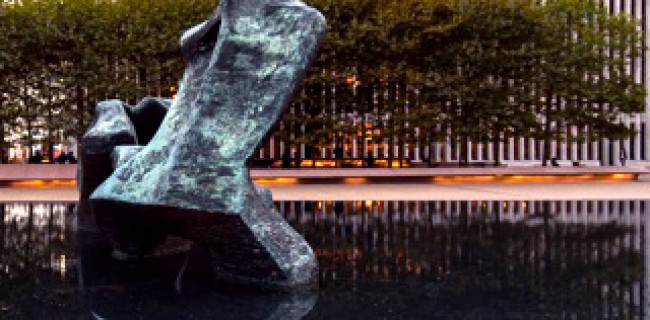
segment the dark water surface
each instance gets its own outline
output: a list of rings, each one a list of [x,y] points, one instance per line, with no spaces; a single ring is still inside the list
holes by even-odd
[[[92,247],[75,230],[74,203],[18,203],[0,204],[0,319],[460,319],[645,319],[648,315],[650,277],[648,273],[649,262],[650,201],[557,201],[466,202],[460,201],[409,202],[277,202],[277,206],[287,219],[312,245],[320,263],[320,285],[317,291],[292,294],[252,291],[212,282],[200,252],[187,253],[188,243],[182,239],[168,238],[165,251],[139,260],[126,262],[110,258],[104,249]]]

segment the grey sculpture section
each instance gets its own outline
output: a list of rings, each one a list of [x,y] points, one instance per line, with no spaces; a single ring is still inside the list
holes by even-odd
[[[147,143],[160,125],[171,103],[170,99],[152,98],[145,98],[137,106],[131,106],[119,100],[110,100],[99,103],[96,108],[95,120],[83,137],[82,142],[78,179],[79,181],[80,199],[77,209],[80,227],[85,230],[96,231],[95,220],[91,213],[89,199],[91,193],[104,181],[111,175],[116,165],[116,160],[126,158],[126,150],[119,151],[118,146],[136,146],[140,143]]]
[[[216,277],[227,281],[287,289],[312,285],[317,281],[317,262],[311,249],[302,236],[292,229],[275,209],[269,190],[253,185],[245,164],[260,143],[278,120],[316,53],[326,27],[324,18],[319,12],[299,1],[259,0],[222,0],[213,17],[189,30],[182,36],[181,45],[187,65],[177,96],[152,139],[144,147],[112,145],[110,162],[116,169],[92,194],[90,200],[98,229],[110,239],[118,251],[149,250],[167,235],[179,235],[210,249]]]

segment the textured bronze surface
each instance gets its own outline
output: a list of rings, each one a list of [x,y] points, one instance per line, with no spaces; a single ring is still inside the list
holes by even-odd
[[[254,187],[245,164],[261,141],[279,119],[315,54],[325,31],[325,20],[319,12],[298,1],[258,0],[221,1],[213,18],[187,31],[180,40],[187,65],[178,94],[153,138],[143,147],[111,147],[109,161],[116,169],[91,195],[92,210],[101,231],[109,236],[120,250],[147,251],[168,234],[176,234],[210,247],[217,276],[225,280],[289,288],[316,283],[317,264],[311,249],[304,239],[289,226],[276,210],[268,190]],[[91,131],[101,131],[104,122],[98,119]],[[138,128],[138,117],[130,116]],[[113,129],[104,131],[107,136],[113,135]]]

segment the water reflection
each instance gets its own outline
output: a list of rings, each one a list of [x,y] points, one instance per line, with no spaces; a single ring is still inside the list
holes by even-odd
[[[650,210],[650,201],[474,202],[452,201],[418,202],[367,202],[278,202],[277,206],[287,219],[312,244],[320,262],[321,290],[317,293],[294,295],[247,292],[204,281],[210,271],[203,266],[201,253],[191,253],[189,267],[183,276],[186,292],[178,296],[173,284],[187,257],[186,253],[128,263],[112,260],[99,248],[79,244],[74,228],[73,204],[17,203],[0,205],[0,318],[89,317],[93,314],[105,318],[128,318],[134,315],[144,318],[288,319],[375,318],[434,318],[439,317],[468,318],[642,318],[647,307],[648,285],[648,250],[645,212]]]
[[[68,213],[71,207],[63,204],[43,204],[31,203],[29,204],[17,204],[0,206],[0,237],[1,243],[0,248],[1,252],[0,267],[3,271],[0,275],[5,276],[11,279],[26,269],[30,268],[36,270],[48,270],[64,278],[69,266],[65,256],[69,251],[65,249],[71,238],[68,231],[71,221],[71,217]]]
[[[589,318],[633,318],[642,315],[644,294],[642,248],[645,243],[644,213],[649,202],[641,201],[615,202],[603,201],[546,202],[346,202],[280,203],[279,207],[315,248],[320,261],[323,286],[356,293],[340,300],[352,305],[373,297],[359,298],[368,290],[393,292],[386,301],[390,306],[357,311],[368,317],[375,317],[381,314],[409,314],[414,317],[450,316],[469,317],[506,312],[515,317],[543,316]],[[321,298],[315,312],[330,312],[318,306],[332,304]],[[413,299],[427,300],[414,306]]]

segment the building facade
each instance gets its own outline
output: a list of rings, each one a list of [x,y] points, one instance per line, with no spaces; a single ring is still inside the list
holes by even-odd
[[[292,159],[330,159],[341,158],[356,161],[355,165],[363,165],[363,160],[369,157],[386,162],[387,159],[402,159],[408,162],[427,161],[440,164],[460,162],[463,158],[460,141],[450,132],[444,140],[425,145],[415,142],[399,141],[401,137],[393,139],[383,138],[378,141],[371,135],[376,129],[363,126],[361,130],[370,130],[369,134],[354,134],[341,137],[340,143],[335,143],[328,147],[318,148],[315,153],[309,151],[310,147],[305,145],[289,148],[280,137],[271,137],[263,145],[256,156],[258,160],[262,160],[279,162],[288,150]],[[573,127],[568,129],[569,137],[564,141],[551,142],[551,156],[566,161],[597,162],[601,165],[621,165],[621,155],[629,161],[650,161],[650,130],[646,127],[650,120],[650,99],[645,100],[645,112],[621,117],[620,121],[636,131],[635,135],[626,139],[615,140],[605,139],[597,141],[579,141],[570,137],[580,135],[579,128]],[[467,158],[470,163],[491,163],[498,159],[504,162],[541,162],[544,151],[543,141],[528,137],[516,137],[502,137],[502,142],[495,148],[492,142],[484,142],[470,141],[467,145]],[[650,20],[648,14],[650,4],[649,0],[597,0],[613,14],[625,13],[634,17],[642,23],[640,27],[645,31],[650,30]],[[638,83],[642,84],[650,95],[650,54],[646,48],[643,57],[629,63],[628,69]],[[650,38],[646,35],[646,46],[650,46]],[[300,164],[310,165],[309,161]],[[337,156],[337,146],[340,150]]]
[[[426,162],[437,164],[451,164],[463,161],[466,155],[468,162],[476,164],[489,164],[499,160],[505,162],[541,162],[544,151],[544,142],[531,137],[503,136],[500,143],[471,141],[466,145],[467,150],[460,150],[465,147],[449,128],[442,131],[446,133],[444,138],[425,143],[405,139],[404,133],[398,132],[389,137],[384,133],[391,129],[377,123],[386,122],[383,118],[387,112],[380,107],[361,118],[357,115],[346,113],[347,107],[332,102],[332,107],[323,112],[351,117],[356,117],[354,121],[358,127],[354,132],[334,137],[334,141],[328,145],[315,147],[304,144],[288,144],[286,138],[279,135],[272,136],[264,141],[255,155],[254,166],[280,165],[285,160],[292,159],[291,165],[312,166],[339,166],[334,159],[342,159],[352,166],[366,166],[368,158],[372,158],[377,166],[399,166],[411,163]],[[620,155],[624,153],[627,161],[650,161],[650,131],[647,127],[650,122],[650,98],[645,100],[645,112],[621,117],[620,121],[636,131],[635,135],[626,139],[616,140],[579,141],[570,137],[580,136],[581,128],[569,128],[568,140],[551,142],[551,156],[565,161],[596,162],[602,165],[621,165]],[[634,17],[641,22],[640,28],[647,32],[650,28],[649,10],[650,0],[597,0],[613,14],[625,13]],[[26,161],[32,153],[39,152],[46,153],[45,138],[44,131],[34,135],[35,145],[17,144],[24,132],[15,132],[14,137],[8,137],[10,145],[6,153],[8,160],[18,162]],[[627,68],[637,82],[642,84],[650,95],[650,54],[646,48],[643,57],[631,62]],[[77,145],[73,139],[69,140],[62,137],[53,147],[55,157],[60,152],[76,151]],[[300,117],[310,116],[292,106],[289,111]],[[355,84],[356,78],[346,79],[349,84]],[[646,35],[646,46],[650,48],[650,38]],[[418,128],[408,128],[413,132],[424,131]],[[337,91],[336,86],[331,86],[330,91]],[[136,103],[137,99],[133,98],[129,103]],[[310,131],[303,127],[296,130]],[[297,122],[300,127],[300,118]]]

